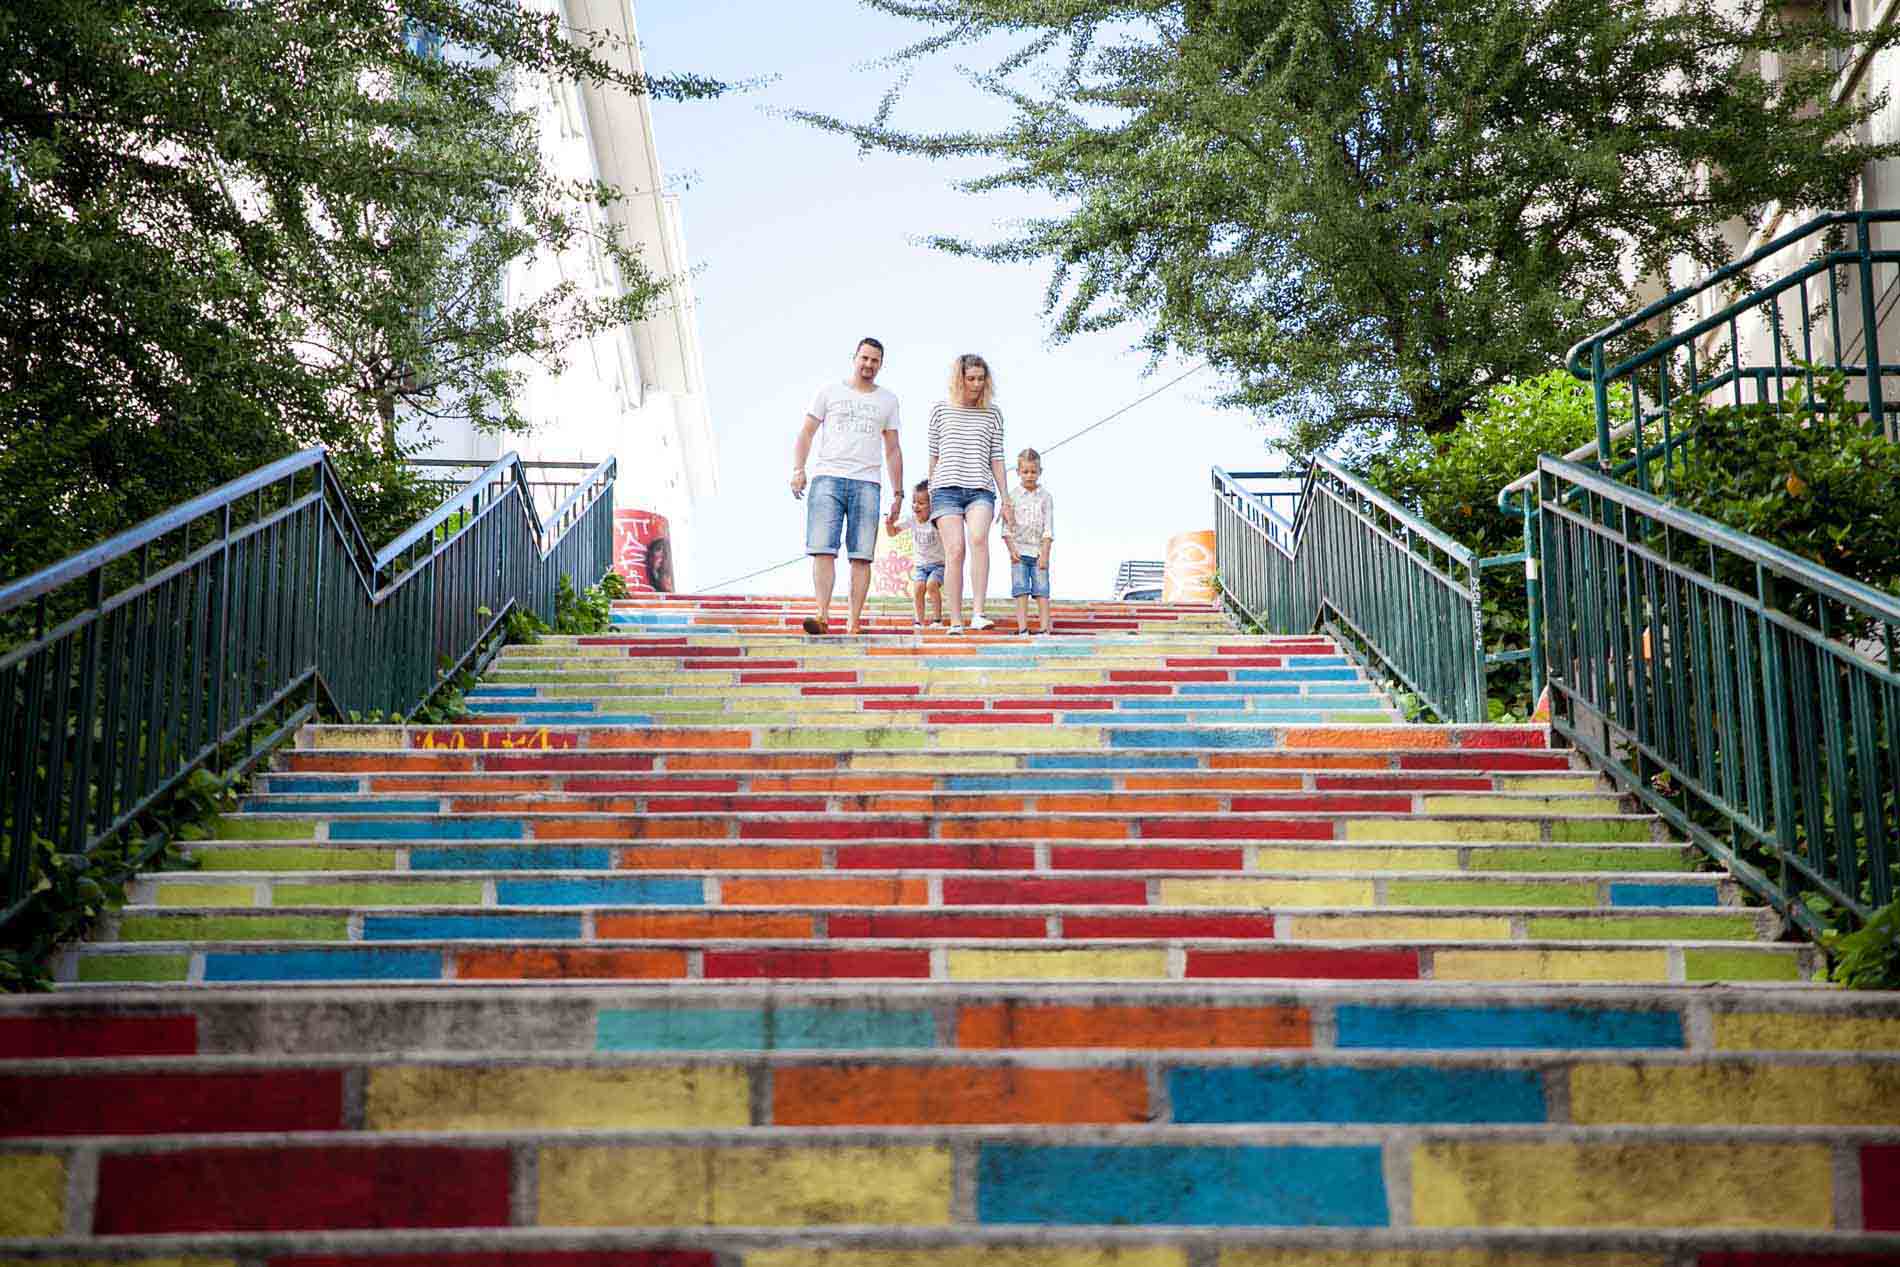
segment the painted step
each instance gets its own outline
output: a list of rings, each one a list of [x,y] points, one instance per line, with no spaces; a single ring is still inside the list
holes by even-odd
[[[334,1134],[224,1137],[209,1145],[188,1135],[36,1141],[30,1151],[0,1151],[0,1170],[15,1201],[5,1231],[26,1236],[124,1236],[284,1230],[548,1227],[1080,1227],[1137,1223],[1176,1227],[1699,1228],[1858,1233],[1900,1225],[1900,1131],[1882,1127],[1748,1128],[1349,1125],[1208,1127],[749,1129],[639,1133]]]
[[[62,953],[54,975],[61,982],[158,984],[482,980],[903,980],[953,982],[1050,981],[1329,980],[1589,983],[1816,981],[1825,967],[1815,947],[1726,940],[1653,942],[1547,941],[1516,943],[1434,939],[1315,942],[1276,938],[1271,944],[1153,938],[1068,945],[950,940],[916,943],[712,940],[580,941],[581,929],[548,917],[523,917],[511,926],[497,917],[464,916],[450,929],[437,916],[427,928],[397,924],[395,914],[377,930],[401,941],[348,944],[324,917],[314,917],[304,936],[337,938],[336,942],[294,940],[297,930],[285,927],[277,940],[91,942]]]

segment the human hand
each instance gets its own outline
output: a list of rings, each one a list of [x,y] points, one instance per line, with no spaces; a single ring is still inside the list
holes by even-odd
[[[1045,561],[1039,561],[1037,568],[1038,571],[1043,572],[1047,572],[1049,569],[1049,564]]]
[[[807,483],[806,473],[802,468],[793,472],[790,483],[791,490],[795,499],[802,499]]]

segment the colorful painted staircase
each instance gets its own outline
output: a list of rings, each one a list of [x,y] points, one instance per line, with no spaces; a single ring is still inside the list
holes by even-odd
[[[1206,608],[1060,603],[1051,636],[918,634],[898,608],[877,608],[866,637],[808,639],[789,600],[659,598],[619,604],[614,634],[509,648],[468,701],[477,719],[452,727],[312,726],[198,851],[203,869],[142,879],[131,904],[58,965],[63,989],[0,1010],[0,1259],[213,1263],[841,1267],[1148,1265],[1172,1267],[1818,1267],[1900,1262],[1900,996],[1848,995],[1819,983],[1820,958],[1549,743],[1542,728],[1414,726],[1325,638],[1242,638]]]

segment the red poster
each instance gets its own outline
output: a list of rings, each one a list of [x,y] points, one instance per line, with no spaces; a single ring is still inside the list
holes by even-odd
[[[668,519],[657,512],[638,509],[617,509],[614,516],[613,567],[633,593],[674,593]]]

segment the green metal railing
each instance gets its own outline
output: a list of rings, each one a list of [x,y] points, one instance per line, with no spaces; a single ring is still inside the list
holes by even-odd
[[[0,823],[0,925],[15,915],[34,885],[37,853],[84,854],[123,831],[200,766],[241,773],[315,714],[408,716],[485,645],[512,608],[523,607],[551,620],[560,576],[585,586],[604,572],[611,558],[613,459],[592,468],[550,517],[535,511],[528,468],[512,454],[494,463],[381,552],[366,543],[342,486],[320,448],[269,465],[35,575],[0,587],[0,618],[15,645],[0,655]]]
[[[1818,937],[1828,923],[1809,903],[1830,904],[1861,919],[1893,898],[1900,799],[1900,601],[1581,465],[1546,456],[1537,472],[1553,727],[1589,758],[1803,930]]]
[[[1568,369],[1594,385],[1598,429],[1596,457],[1600,469],[1624,476],[1640,490],[1668,493],[1671,473],[1698,408],[1708,404],[1782,404],[1795,384],[1805,384],[1811,397],[1815,374],[1832,370],[1849,379],[1877,425],[1884,425],[1890,438],[1900,439],[1897,413],[1884,403],[1894,394],[1886,378],[1900,373],[1900,365],[1883,361],[1879,325],[1900,298],[1900,248],[1879,246],[1880,226],[1900,223],[1900,210],[1823,214],[1745,256],[1582,340],[1567,354]],[[1611,423],[1611,387],[1627,384],[1633,403],[1632,435],[1624,436]],[[1766,284],[1754,283],[1755,271],[1776,257],[1804,247],[1806,258]],[[1654,340],[1646,336],[1659,325],[1669,333]],[[1760,322],[1745,333],[1743,322],[1753,315]]]
[[[1486,718],[1486,657],[1481,626],[1483,561],[1459,543],[1322,457],[1304,471],[1213,473],[1217,567],[1224,603],[1235,613],[1274,632],[1291,633],[1325,629],[1357,647],[1378,671],[1390,676],[1446,721],[1477,722]],[[1268,483],[1270,487],[1249,489],[1241,481]]]

